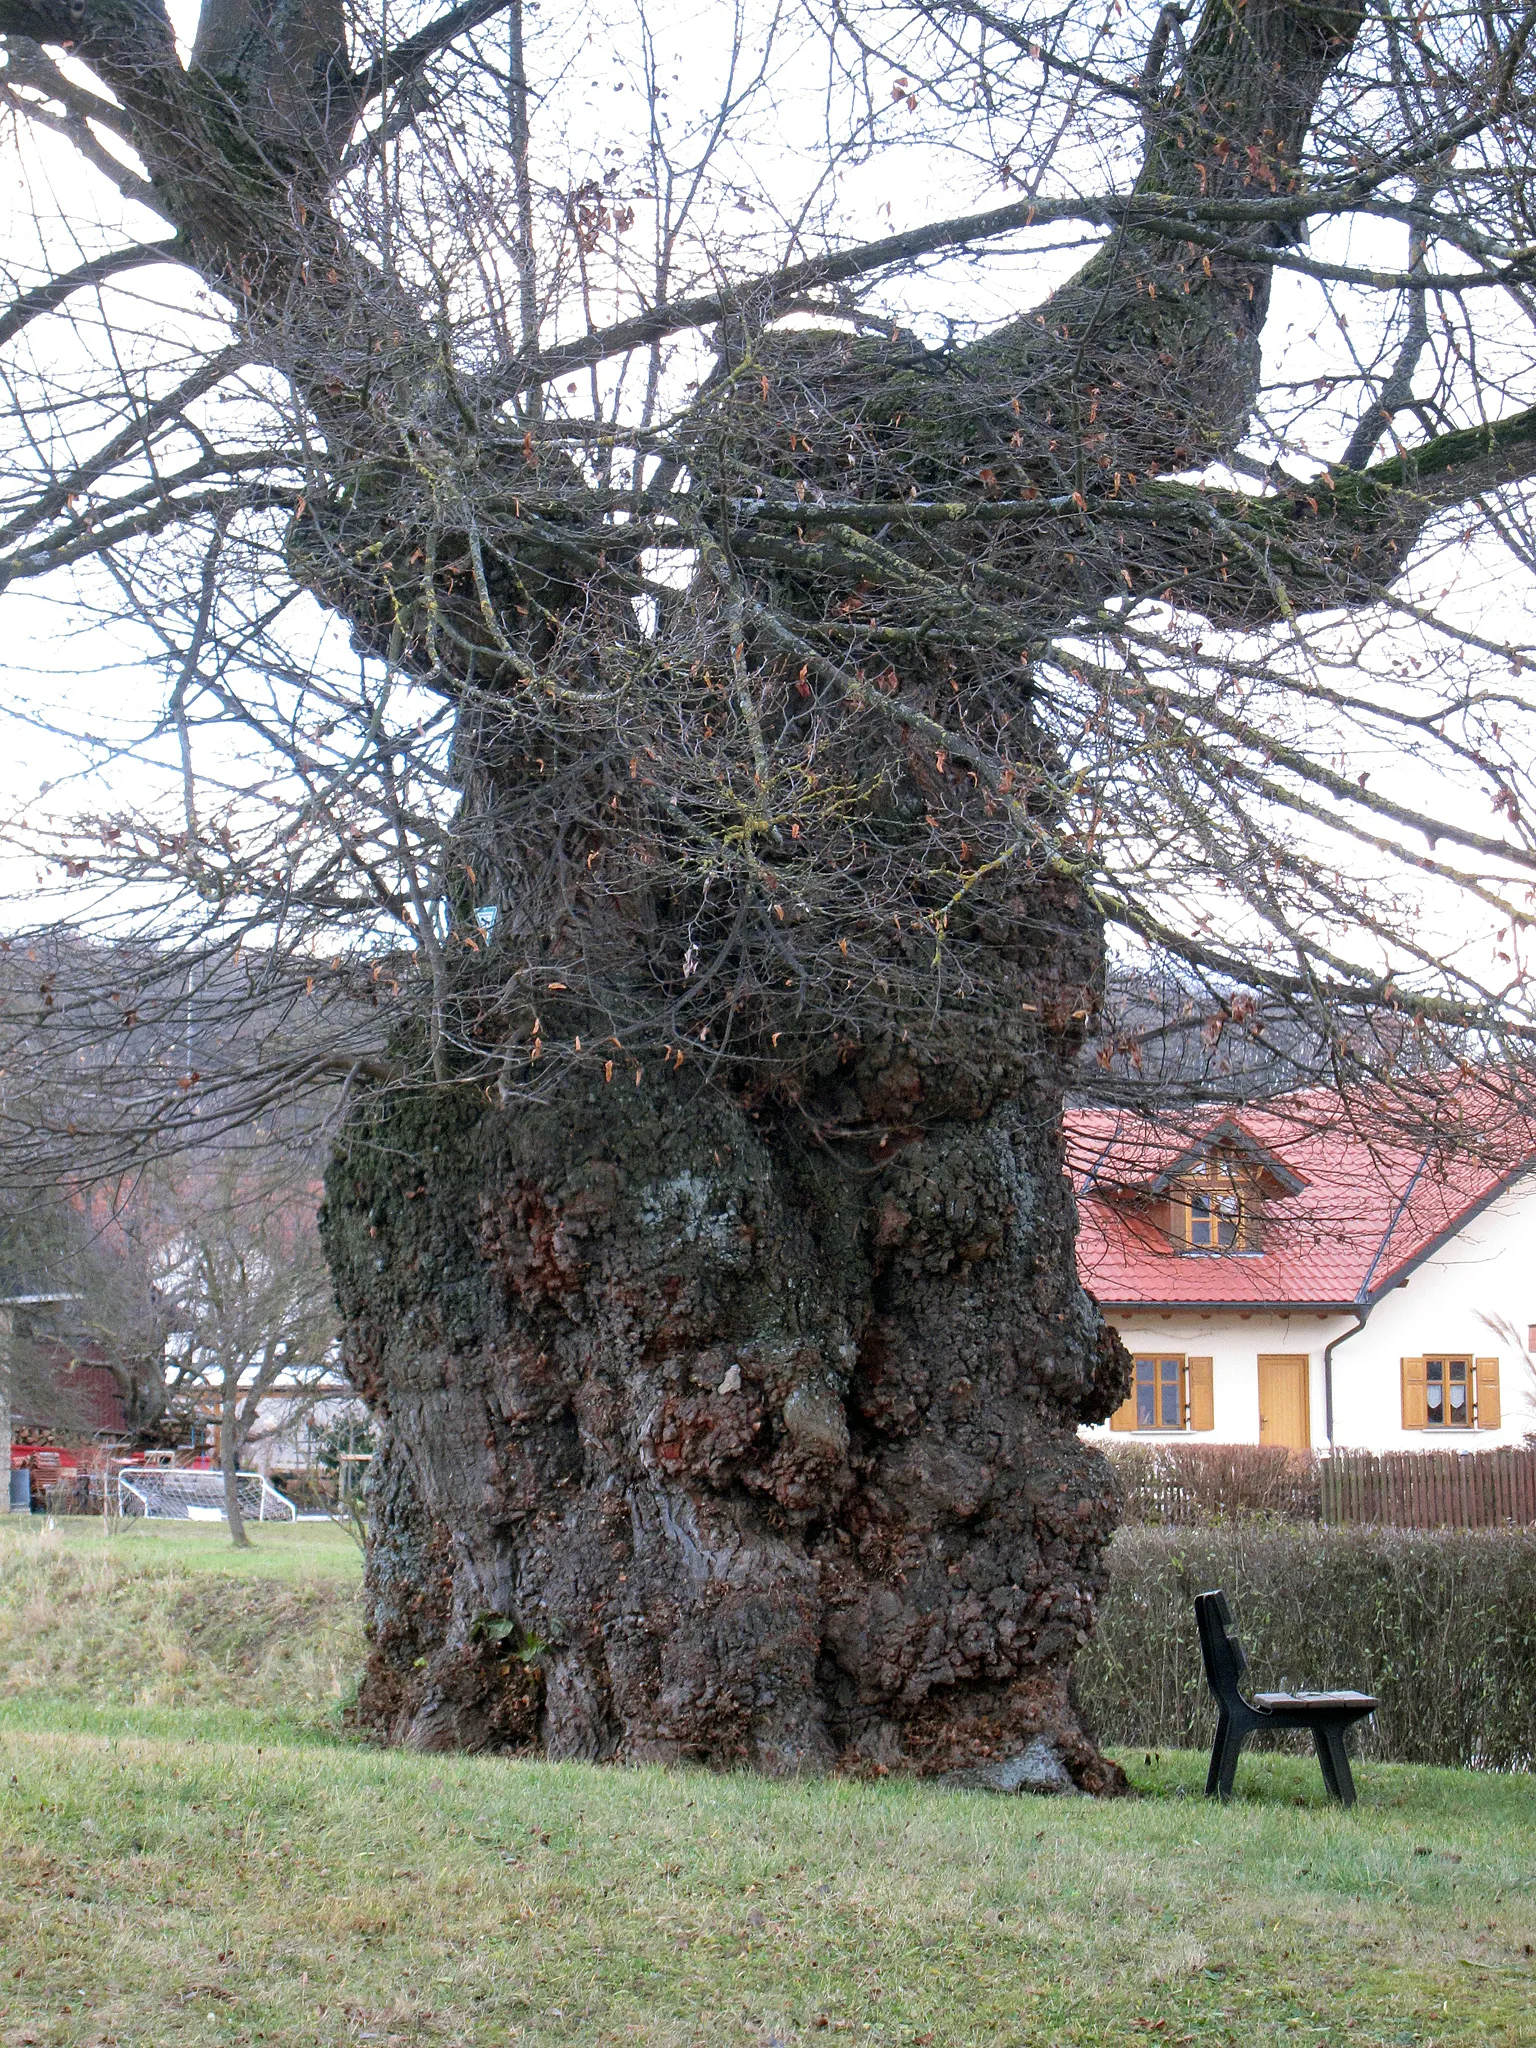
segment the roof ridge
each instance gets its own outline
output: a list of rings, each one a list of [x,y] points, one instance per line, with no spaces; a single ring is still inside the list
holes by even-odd
[[[1372,1282],[1394,1232],[1434,1150],[1433,1141],[1427,1144],[1407,1184],[1395,1205],[1375,1254],[1361,1282],[1356,1298],[1361,1303],[1368,1299]]]

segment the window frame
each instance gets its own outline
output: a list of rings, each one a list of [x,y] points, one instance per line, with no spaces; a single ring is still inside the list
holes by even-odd
[[[1188,1360],[1186,1354],[1162,1350],[1133,1352],[1132,1400],[1135,1405],[1133,1428],[1138,1433],[1184,1433],[1188,1431],[1190,1414]],[[1148,1364],[1153,1370],[1148,1384],[1152,1399],[1154,1421],[1143,1423],[1141,1419],[1141,1399],[1143,1388],[1140,1368]],[[1164,1396],[1167,1391],[1174,1391],[1179,1420],[1170,1423],[1161,1419],[1165,1404]],[[1176,1369],[1170,1381],[1162,1369],[1170,1366]]]
[[[1211,1354],[1174,1353],[1170,1348],[1132,1350],[1132,1385],[1128,1396],[1107,1420],[1114,1432],[1156,1436],[1214,1432],[1215,1425],[1215,1391],[1214,1358]],[[1147,1425],[1139,1421],[1139,1367],[1145,1361],[1156,1368],[1166,1364],[1176,1364],[1180,1420],[1173,1425],[1156,1419]],[[1161,1393],[1164,1383],[1159,1372],[1150,1383],[1155,1397]],[[1154,1407],[1154,1415],[1161,1413],[1161,1400]]]
[[[1177,1176],[1170,1190],[1172,1234],[1186,1253],[1213,1256],[1257,1250],[1257,1189],[1254,1176],[1226,1155],[1209,1156]],[[1203,1226],[1209,1229],[1215,1242],[1200,1242],[1195,1231]],[[1230,1212],[1231,1237],[1222,1243],[1220,1234],[1229,1217],[1223,1211]],[[1196,1216],[1196,1202],[1206,1205],[1206,1215]]]
[[[1424,1354],[1426,1409],[1426,1430],[1470,1431],[1476,1428],[1475,1412],[1476,1404],[1474,1355],[1448,1351],[1437,1354]],[[1451,1375],[1454,1367],[1462,1367],[1463,1418],[1455,1421],[1448,1412],[1450,1391],[1456,1382]],[[1441,1393],[1441,1414],[1437,1419],[1432,1410],[1430,1389],[1437,1386]],[[1437,1369],[1441,1376],[1436,1379],[1431,1376]]]
[[[1404,1430],[1445,1438],[1487,1430],[1497,1430],[1502,1426],[1501,1361],[1497,1356],[1483,1356],[1443,1346],[1435,1351],[1401,1358],[1400,1366]],[[1458,1383],[1447,1375],[1433,1382],[1430,1368],[1439,1368],[1444,1376],[1455,1366],[1463,1367],[1466,1398],[1463,1420],[1449,1420],[1446,1402],[1439,1417],[1432,1416],[1429,1398],[1431,1386],[1436,1385],[1446,1390]]]

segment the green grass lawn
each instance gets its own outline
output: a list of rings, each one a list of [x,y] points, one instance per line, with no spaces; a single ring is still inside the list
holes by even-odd
[[[33,1518],[0,1521],[0,1710],[9,1726],[175,1735],[335,1739],[340,1705],[353,1688],[363,1655],[360,1551],[348,1534],[328,1523],[267,1525],[254,1531],[252,1549],[237,1552],[219,1526],[137,1522],[106,1538],[98,1520],[63,1520],[51,1531]]]
[[[245,1579],[277,1579],[306,1585],[318,1579],[357,1584],[361,1575],[361,1553],[355,1540],[333,1521],[250,1523],[251,1548],[236,1550],[222,1524],[124,1519],[113,1523],[110,1536],[96,1517],[48,1519],[37,1515],[0,1520],[0,1559],[21,1559],[40,1552],[79,1559],[114,1560],[120,1569],[141,1563],[157,1571],[180,1568],[190,1573],[224,1572]]]
[[[262,1559],[234,1559],[213,1532],[42,1537],[2,1530],[0,1555],[0,2042],[154,2048],[164,2043],[620,2044],[801,2044],[841,2037],[904,2048],[1070,2043],[1499,2044],[1536,2043],[1536,1789],[1531,1780],[1365,1765],[1353,1815],[1325,1806],[1315,1765],[1282,1755],[1245,1759],[1231,1808],[1201,1800],[1202,1757],[1126,1755],[1141,1797],[1127,1803],[986,1798],[897,1781],[772,1784],[748,1777],[378,1753],[335,1733],[358,1646],[355,1551],[323,1529],[261,1533]]]

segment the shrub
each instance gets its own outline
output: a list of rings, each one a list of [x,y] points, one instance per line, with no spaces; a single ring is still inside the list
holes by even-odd
[[[1320,1463],[1314,1454],[1270,1446],[1129,1443],[1108,1445],[1109,1456],[1122,1492],[1124,1522],[1149,1525],[1203,1525],[1230,1519],[1265,1517],[1316,1523],[1321,1517]]]
[[[1227,1592],[1258,1690],[1359,1686],[1383,1701],[1377,1716],[1357,1729],[1358,1753],[1381,1760],[1504,1769],[1536,1768],[1536,1530],[1416,1530],[1238,1524],[1201,1529],[1122,1527],[1109,1549],[1110,1581],[1097,1634],[1078,1662],[1074,1683],[1084,1711],[1099,1740],[1109,1745],[1185,1747],[1210,1743],[1216,1718],[1201,1665],[1192,1604],[1196,1592],[1217,1586]]]

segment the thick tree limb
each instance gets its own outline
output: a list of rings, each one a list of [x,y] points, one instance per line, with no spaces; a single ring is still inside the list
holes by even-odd
[[[936,222],[791,264],[732,285],[654,306],[589,335],[530,354],[493,378],[508,393],[748,310],[760,318],[804,294],[931,255],[954,252],[1031,228],[1061,223],[1134,230],[1176,243],[1190,242],[1227,256],[1240,252],[1243,262],[1379,289],[1460,291],[1526,282],[1536,271],[1536,252],[1522,252],[1499,268],[1448,274],[1326,263],[1290,246],[1236,241],[1221,233],[1222,226],[1293,226],[1322,213],[1359,211],[1401,220],[1410,211],[1400,205],[1376,207],[1341,190],[1336,196],[1317,191],[1282,200],[1192,202],[1166,194],[1030,200]],[[1443,223],[1448,240],[1456,231],[1455,222]],[[1436,224],[1431,215],[1426,232],[1432,237]]]
[[[97,118],[70,111],[59,112],[49,105],[23,97],[7,74],[0,71],[0,97],[27,123],[45,128],[65,141],[77,154],[126,199],[166,218],[158,203],[152,184],[102,145],[91,124]]]
[[[1125,504],[1102,492],[1086,501],[1093,517],[1118,529],[1122,579],[1133,595],[1159,598],[1219,621],[1254,629],[1305,613],[1379,602],[1399,575],[1414,544],[1434,515],[1536,475],[1536,407],[1501,421],[1438,435],[1424,445],[1355,472],[1340,467],[1268,497],[1166,481],[1148,482]],[[1044,504],[1019,506],[1020,514],[1041,517]]]
[[[1206,492],[1205,501],[1249,536],[1283,580],[1297,611],[1347,602],[1353,585],[1358,603],[1395,579],[1413,545],[1433,515],[1536,475],[1536,410],[1535,406],[1497,422],[1438,435],[1425,444],[1356,472],[1340,468],[1273,500]]]
[[[859,533],[1009,528],[1037,548],[1052,527],[1066,540],[1091,524],[1115,531],[1123,579],[1134,596],[1165,596],[1182,607],[1254,627],[1309,610],[1375,602],[1400,571],[1413,544],[1435,514],[1536,474],[1536,407],[1495,423],[1441,434],[1419,447],[1355,472],[1340,469],[1268,496],[1167,481],[1120,485],[1105,478],[1080,492],[1024,497],[853,500],[830,498],[818,504],[739,499],[729,507],[742,550],[786,563],[824,561],[824,546],[839,547],[850,560]],[[1017,615],[1012,634],[1003,630],[997,645],[1030,643],[1030,626]],[[963,599],[979,623],[991,616],[979,592],[968,589]],[[861,571],[882,582],[871,553],[859,556]],[[886,548],[881,562],[903,574],[899,556]],[[932,637],[946,637],[935,613]],[[785,529],[805,537],[791,542]]]
[[[358,108],[365,106],[384,91],[407,81],[462,34],[466,34],[506,11],[510,0],[463,0],[461,4],[387,50],[350,77],[348,93]]]
[[[178,244],[174,237],[162,242],[137,244],[100,255],[19,295],[0,315],[0,347],[8,343],[33,320],[59,308],[75,291],[101,284],[113,276],[158,262],[177,260]]]
[[[58,64],[41,46],[20,35],[6,36],[4,79],[11,87],[26,87],[43,94],[79,122],[97,122],[126,141],[131,139],[129,126],[122,106],[100,94],[86,89],[62,71]]]

